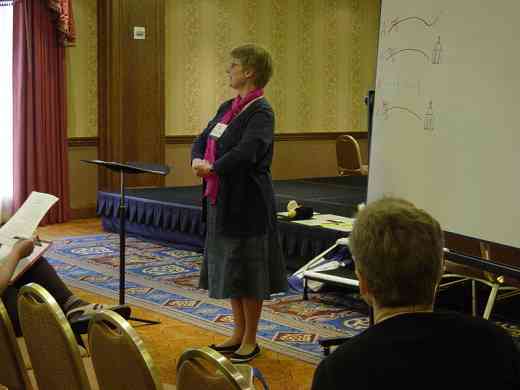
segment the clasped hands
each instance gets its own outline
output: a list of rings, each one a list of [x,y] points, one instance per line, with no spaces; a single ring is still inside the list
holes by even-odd
[[[212,164],[211,164],[206,160],[195,158],[192,162],[192,169],[195,175],[203,178],[208,176],[212,174]]]

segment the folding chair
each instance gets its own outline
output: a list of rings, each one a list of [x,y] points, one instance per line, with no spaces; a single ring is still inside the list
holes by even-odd
[[[352,267],[346,267],[344,261],[334,261],[327,263],[327,256],[344,247],[348,252],[348,238],[342,238],[337,240],[335,244],[319,254],[293,275],[301,274],[303,279],[303,296],[304,300],[308,300],[309,281],[321,283],[325,283],[342,287],[352,287],[357,289],[359,285],[356,274]]]
[[[296,281],[300,278],[303,280],[303,299],[308,300],[309,283],[315,283],[313,287],[318,287],[322,283],[338,286],[358,289],[359,283],[353,267],[353,262],[349,267],[345,266],[347,262],[351,262],[350,255],[348,248],[348,238],[340,238],[331,246],[311,260],[292,275],[289,279],[292,287],[298,289],[299,285]],[[335,337],[331,338],[321,338],[318,342],[322,346],[325,356],[329,355],[331,347],[339,345],[346,341],[351,337]],[[369,305],[368,312],[370,326],[373,326],[373,314],[372,309]],[[341,260],[330,260],[329,256],[335,257],[335,252],[343,253]]]
[[[439,286],[439,291],[442,291],[454,285],[469,281],[471,282],[472,310],[473,317],[477,315],[477,282],[488,286],[490,289],[482,317],[489,320],[496,301],[506,299],[520,294],[520,282],[513,280],[508,280],[503,276],[484,271],[465,265],[447,261],[446,264],[446,271]],[[491,260],[491,248],[489,243],[479,241],[480,257],[487,260]]]

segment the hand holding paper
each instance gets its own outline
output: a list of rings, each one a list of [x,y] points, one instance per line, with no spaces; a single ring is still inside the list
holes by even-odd
[[[21,259],[31,255],[34,249],[34,242],[33,240],[23,239],[19,239],[15,244],[12,249],[15,253],[17,257]]]
[[[34,240],[29,238],[33,236],[37,227],[50,208],[58,201],[58,198],[52,195],[38,192],[32,192],[28,198],[19,209],[0,230],[0,265],[4,262],[7,256],[12,252],[16,256],[20,258],[15,270],[11,276],[11,283],[19,277],[27,269],[47,250],[50,245],[49,243],[39,244],[35,244]]]

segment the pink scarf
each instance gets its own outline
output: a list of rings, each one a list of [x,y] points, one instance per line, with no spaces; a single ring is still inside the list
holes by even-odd
[[[228,124],[252,101],[262,96],[263,96],[263,89],[259,88],[249,92],[243,99],[239,94],[233,101],[231,107],[223,116],[219,123]],[[219,183],[218,176],[214,173],[203,179],[206,181],[206,187],[204,195],[205,196],[209,197],[212,205],[215,205],[218,191]],[[208,136],[204,157],[210,164],[214,164],[216,157],[216,149],[218,140],[213,137]]]

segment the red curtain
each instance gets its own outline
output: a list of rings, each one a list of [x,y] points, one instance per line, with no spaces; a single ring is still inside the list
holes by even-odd
[[[13,92],[14,188],[13,201],[15,210],[21,205],[33,190],[52,194],[60,198],[58,204],[52,208],[42,223],[55,223],[67,221],[70,215],[69,194],[67,132],[67,111],[65,61],[63,41],[55,25],[57,15],[50,9],[46,0],[22,0],[15,3],[13,21]]]
[[[75,40],[75,31],[74,24],[73,11],[71,3],[71,0],[47,0],[49,8],[55,13],[56,17],[56,27],[59,33],[59,39],[62,44],[67,45],[72,44]]]

